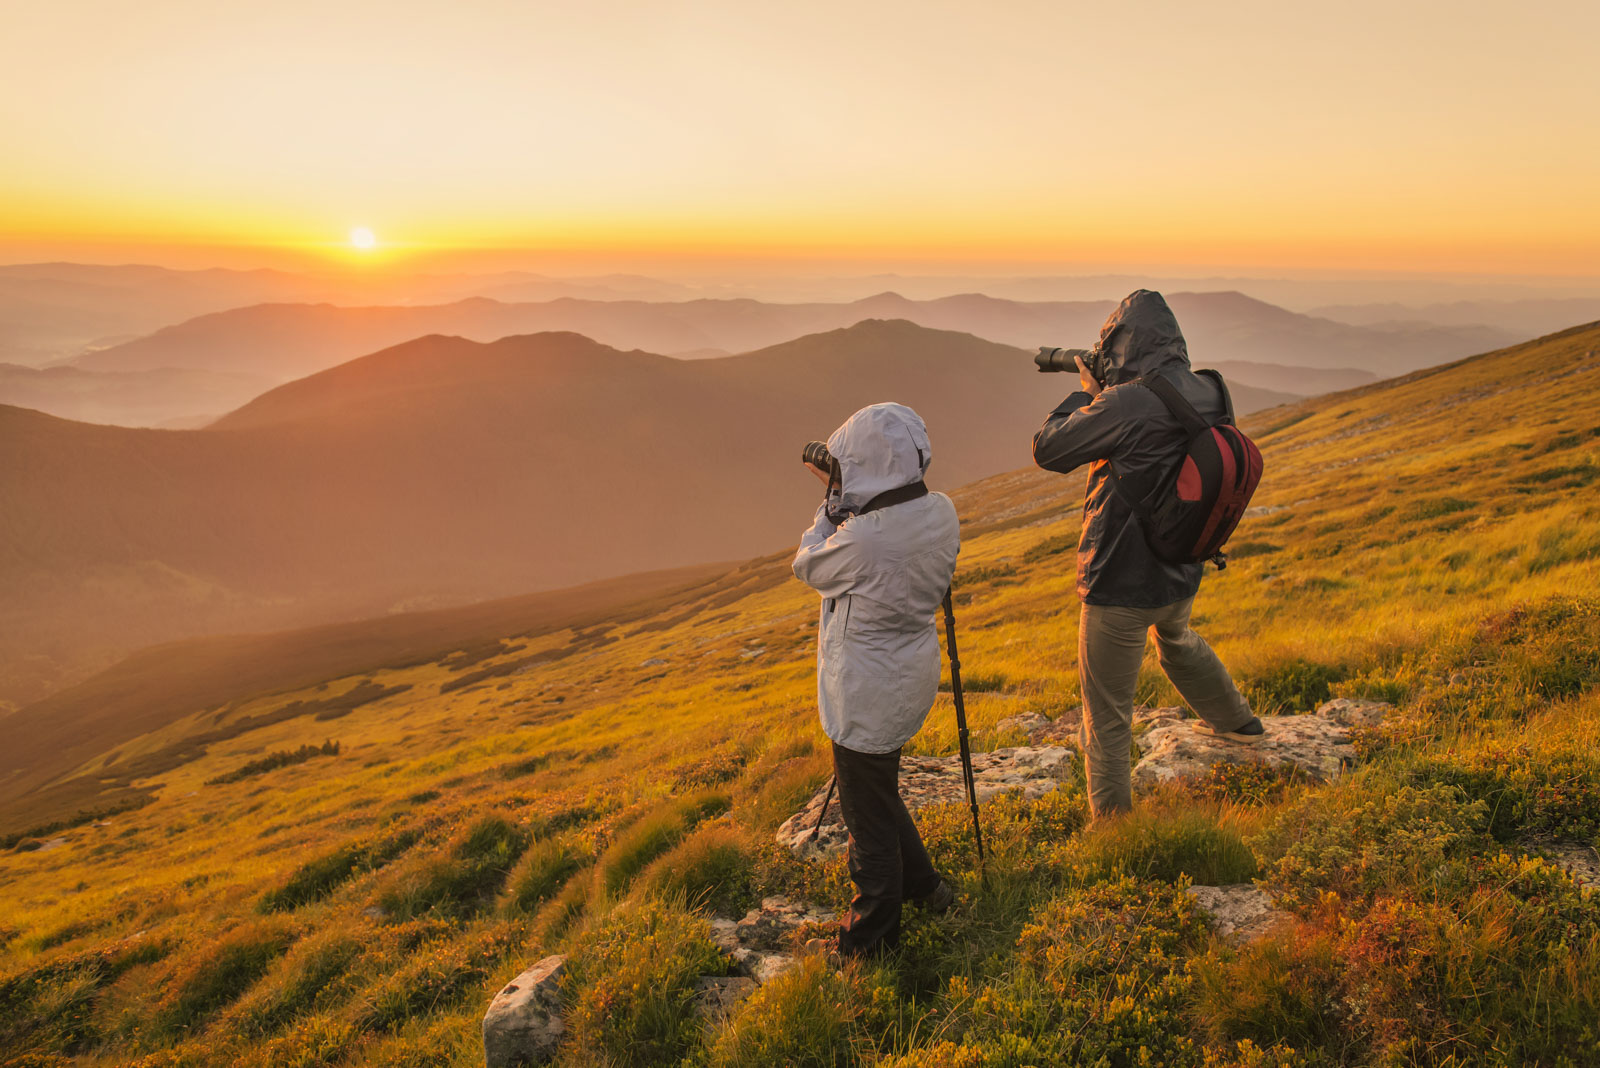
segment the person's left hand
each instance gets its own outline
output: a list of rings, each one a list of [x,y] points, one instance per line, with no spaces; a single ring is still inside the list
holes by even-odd
[[[1083,392],[1087,393],[1092,397],[1098,396],[1103,391],[1103,386],[1093,375],[1081,356],[1075,358],[1080,376],[1080,385]]]
[[[813,464],[807,462],[803,465],[808,468],[822,483],[826,487],[831,487],[831,477],[830,473]]]

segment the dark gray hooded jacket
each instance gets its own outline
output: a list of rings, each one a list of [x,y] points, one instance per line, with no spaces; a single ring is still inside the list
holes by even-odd
[[[1076,391],[1051,412],[1033,440],[1034,459],[1040,467],[1063,474],[1090,463],[1082,532],[1077,553],[1079,595],[1086,604],[1158,608],[1196,595],[1203,564],[1170,564],[1155,556],[1146,543],[1139,519],[1126,499],[1142,500],[1185,454],[1187,435],[1159,398],[1146,387],[1131,384],[1136,378],[1158,372],[1174,383],[1201,415],[1212,421],[1226,413],[1226,400],[1217,383],[1191,372],[1186,345],[1173,313],[1159,293],[1139,289],[1125,298],[1104,324],[1096,350],[1104,390],[1096,397]],[[1122,481],[1121,494],[1113,484],[1113,468]]]

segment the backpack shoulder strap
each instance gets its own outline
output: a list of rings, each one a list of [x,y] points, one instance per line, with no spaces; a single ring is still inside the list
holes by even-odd
[[[1235,423],[1233,406],[1230,392],[1220,372],[1214,369],[1200,369],[1193,372],[1197,375],[1204,376],[1214,381],[1221,392],[1225,409],[1225,416],[1222,422],[1229,424]]]
[[[1159,374],[1152,373],[1135,380],[1136,384],[1143,385],[1157,396],[1192,438],[1210,428],[1212,424],[1198,413],[1195,409],[1182,395],[1175,385]]]

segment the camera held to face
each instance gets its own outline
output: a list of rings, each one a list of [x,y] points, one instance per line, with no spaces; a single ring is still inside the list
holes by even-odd
[[[1076,359],[1081,358],[1092,374],[1098,381],[1105,381],[1100,365],[1100,355],[1098,350],[1079,349],[1041,346],[1034,360],[1040,372],[1078,372]]]

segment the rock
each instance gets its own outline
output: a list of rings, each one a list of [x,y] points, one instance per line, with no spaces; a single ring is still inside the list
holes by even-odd
[[[783,896],[764,898],[759,907],[751,910],[739,921],[719,916],[711,921],[713,941],[730,955],[744,972],[758,984],[763,984],[793,967],[797,963],[792,951],[796,931],[808,925],[833,923],[837,917],[833,911],[802,902],[793,902]]]
[[[1261,717],[1266,732],[1262,742],[1247,744],[1212,737],[1193,729],[1196,722],[1179,721],[1156,726],[1136,742],[1144,755],[1133,769],[1132,778],[1136,790],[1180,778],[1203,775],[1217,763],[1256,764],[1272,768],[1294,767],[1314,781],[1330,782],[1358,760],[1350,733],[1352,727],[1376,725],[1391,706],[1382,703],[1339,700],[1322,705],[1313,715]]]
[[[1028,711],[1001,720],[994,726],[997,731],[1015,730],[1031,737],[1034,732],[1046,729],[1054,722],[1040,713]]]
[[[1376,726],[1393,707],[1383,702],[1342,698],[1330,701],[1319,707],[1315,714],[1346,727],[1367,727]]]
[[[1267,894],[1252,884],[1245,883],[1220,886],[1192,886],[1186,891],[1209,916],[1214,930],[1220,937],[1237,941],[1254,941],[1265,935],[1269,929],[1289,914],[1274,908]]]
[[[563,955],[552,955],[542,959],[499,991],[491,1002],[482,1023],[486,1068],[511,1068],[516,1065],[546,1063],[552,1059],[564,1037],[559,984],[567,958]]]
[[[1181,706],[1166,706],[1158,708],[1152,708],[1148,706],[1140,706],[1134,709],[1132,722],[1136,729],[1142,726],[1154,727],[1171,723],[1189,718],[1189,710]]]
[[[373,905],[362,908],[362,915],[367,918],[377,921],[382,921],[386,919],[388,915],[387,911],[379,906]]]
[[[743,976],[702,976],[696,981],[694,996],[694,1011],[702,1017],[715,1018],[725,1015],[757,989],[757,980]]]
[[[1567,872],[1579,886],[1593,890],[1600,890],[1600,854],[1588,844],[1577,840],[1536,837],[1523,840],[1522,844],[1531,851],[1542,854]]]
[[[1020,793],[1029,799],[1039,797],[1076,778],[1073,751],[1063,746],[1031,746],[998,749],[990,753],[972,753],[975,787],[980,803],[1001,794]],[[959,756],[945,757],[906,756],[901,760],[900,793],[912,813],[929,804],[967,803]],[[846,849],[847,835],[835,798],[829,805],[815,843],[810,839],[828,790],[825,784],[801,811],[790,817],[778,830],[776,839],[799,855],[829,855]]]
[[[648,667],[663,666],[667,664],[667,660],[660,658],[650,658],[640,663],[640,667]]]

